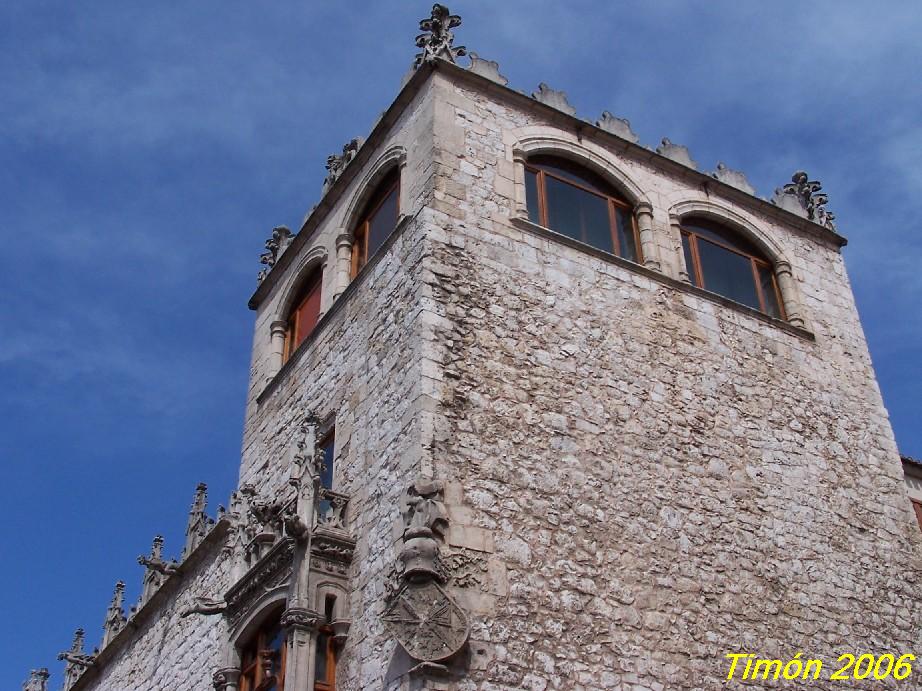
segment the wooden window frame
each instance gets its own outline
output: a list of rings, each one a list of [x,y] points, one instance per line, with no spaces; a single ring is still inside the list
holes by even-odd
[[[770,316],[767,308],[759,274],[759,267],[769,270],[780,320],[786,319],[784,305],[774,268],[770,262],[758,256],[742,251],[727,244],[702,235],[696,232],[691,228],[680,226],[681,235],[688,238],[689,244],[689,252],[692,258],[692,266],[686,268],[694,278],[694,285],[708,291],[700,258],[698,243],[699,239],[734,253],[749,260],[754,284],[759,304],[759,311]]]
[[[241,670],[239,686],[239,691],[262,691],[273,677],[266,675],[263,660],[264,654],[272,651],[268,647],[269,642],[268,635],[278,624],[278,618],[270,618],[259,630],[251,641],[241,652]],[[275,691],[284,691],[285,671],[287,659],[287,635],[284,635],[280,649],[278,667],[280,674],[274,679]],[[247,667],[243,668],[243,661],[247,652],[253,650],[253,659]]]
[[[295,340],[298,332],[301,308],[311,296],[315,290],[320,290],[318,301],[322,299],[323,280],[323,272],[319,267],[315,272],[311,273],[302,284],[298,294],[299,298],[290,310],[288,318],[283,353],[283,363],[288,360],[300,344],[307,339],[316,327],[316,323],[310,333],[306,334],[299,343],[295,344]],[[318,315],[317,320],[319,323],[320,307],[318,303]]]
[[[911,498],[910,500],[919,524],[920,530],[922,530],[922,501],[917,500]]]
[[[376,189],[372,196],[368,207],[355,227],[353,234],[354,241],[352,247],[350,277],[354,278],[368,261],[368,247],[370,223],[392,192],[396,191],[396,218],[400,219],[400,172],[398,168],[392,184],[383,186],[390,174],[386,175],[380,187]]]
[[[638,225],[632,206],[620,198],[599,191],[548,170],[539,164],[533,164],[525,163],[525,170],[536,175],[536,185],[538,192],[538,213],[539,225],[551,230],[548,219],[548,206],[545,180],[547,176],[607,201],[609,221],[609,228],[615,255],[622,258],[627,259],[623,254],[618,235],[616,207],[627,211],[630,219],[636,254],[636,263],[643,264],[643,256]],[[526,194],[526,208],[529,201]]]
[[[322,633],[327,635],[326,664],[327,674],[326,679],[322,680],[315,678],[314,685],[314,691],[335,691],[336,671],[336,666],[337,658],[332,626],[326,625],[318,626],[318,633]],[[319,644],[319,635],[314,644]]]

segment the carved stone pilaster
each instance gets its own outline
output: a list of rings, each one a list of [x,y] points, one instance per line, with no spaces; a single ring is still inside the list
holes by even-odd
[[[104,631],[101,646],[103,648],[121,631],[127,621],[124,612],[124,597],[125,583],[119,580],[115,586],[113,597],[106,614],[103,629]]]
[[[653,230],[653,209],[651,203],[643,201],[637,204],[635,208],[635,216],[637,220],[637,224],[644,266],[657,271],[661,269],[658,249]]]
[[[539,84],[538,91],[532,93],[531,97],[538,101],[570,115],[576,115],[576,109],[569,103],[565,92],[552,89],[547,84],[543,82]]]
[[[419,29],[424,32],[417,36],[415,42],[417,47],[423,50],[415,56],[413,67],[417,68],[424,63],[437,59],[444,59],[455,64],[458,57],[466,55],[466,48],[462,46],[453,47],[454,35],[451,29],[461,25],[461,18],[457,15],[451,15],[449,9],[445,6],[437,3],[433,5],[430,17],[419,22]]]
[[[35,670],[31,670],[29,679],[22,686],[23,691],[47,691],[47,681],[50,676],[49,672],[47,668],[42,668]]]

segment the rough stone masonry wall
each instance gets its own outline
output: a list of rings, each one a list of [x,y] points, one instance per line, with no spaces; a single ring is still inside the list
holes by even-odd
[[[433,303],[427,346],[441,364],[433,455],[439,475],[451,481],[452,549],[466,549],[480,566],[472,582],[453,590],[472,612],[471,663],[466,677],[444,685],[459,689],[606,689],[670,691],[725,688],[728,652],[750,652],[766,658],[817,657],[831,664],[843,652],[918,653],[922,630],[922,541],[910,514],[893,441],[840,255],[835,248],[788,229],[750,209],[736,209],[785,248],[815,342],[764,321],[513,225],[513,172],[510,143],[523,128],[554,130],[556,124],[440,78],[436,122],[439,175],[432,219],[443,227],[430,235],[431,253],[426,277]],[[655,170],[655,163],[607,153],[647,191],[654,205],[655,231],[669,232],[665,209],[682,199],[704,194],[681,179]],[[556,136],[576,142],[575,134],[559,129]],[[834,688],[827,682],[811,682],[810,688]],[[874,688],[907,688],[891,681]],[[676,270],[664,256],[664,272]]]
[[[143,623],[132,619],[110,646],[116,649],[111,659],[102,660],[81,678],[73,691],[165,691],[169,689],[211,689],[213,671],[223,665],[224,642],[227,636],[225,620],[219,616],[180,616],[184,610],[194,605],[196,597],[220,595],[230,586],[230,562],[219,557],[222,541],[201,546],[202,551],[193,555],[194,563],[185,563],[181,586],[168,598],[150,602],[143,611]]]
[[[241,469],[241,483],[253,483],[261,496],[269,498],[286,486],[298,428],[308,410],[324,420],[334,417],[336,446],[334,489],[349,495],[350,530],[358,538],[351,571],[351,630],[337,666],[337,690],[348,691],[383,688],[385,674],[395,643],[384,634],[380,619],[384,604],[384,578],[396,559],[400,495],[418,474],[423,454],[421,443],[422,358],[420,347],[421,283],[419,279],[426,230],[419,214],[431,194],[432,158],[432,108],[425,88],[401,117],[380,149],[403,146],[407,158],[401,181],[402,212],[410,216],[369,263],[334,309],[326,289],[323,310],[331,313],[306,346],[299,350],[266,395],[260,396],[266,381],[263,374],[269,349],[268,334],[283,296],[278,290],[258,310],[254,351],[254,370]],[[334,257],[335,237],[342,232],[344,208],[360,190],[357,180],[324,222],[304,253],[325,245]],[[324,274],[325,283],[333,265],[329,261]]]

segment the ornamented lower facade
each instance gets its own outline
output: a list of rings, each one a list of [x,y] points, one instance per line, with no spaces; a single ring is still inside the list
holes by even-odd
[[[850,650],[909,652],[922,631],[922,546],[848,281],[825,193],[801,171],[770,202],[757,197],[743,174],[720,163],[712,174],[699,171],[687,148],[664,138],[655,151],[640,144],[627,121],[606,111],[595,123],[580,119],[564,93],[543,84],[530,96],[507,87],[496,63],[472,54],[469,68],[457,64],[466,51],[452,44],[460,19],[438,4],[422,25],[414,67],[395,100],[366,138],[354,138],[328,163],[322,198],[296,234],[281,226],[272,231],[251,305],[257,319],[238,489],[226,509],[209,518],[205,486],[196,489],[180,560],[165,560],[159,536],[145,557],[141,601],[126,614],[121,582],[107,611],[101,649],[88,654],[82,629],[62,656],[65,689],[120,691],[306,689],[722,689],[727,653],[747,651],[769,658]],[[45,691],[48,671],[33,671],[27,691]]]

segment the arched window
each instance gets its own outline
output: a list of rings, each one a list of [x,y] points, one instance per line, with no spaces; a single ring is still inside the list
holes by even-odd
[[[252,637],[249,643],[241,649],[241,669],[239,691],[284,691],[286,655],[286,640],[285,631],[280,624],[280,614],[268,618],[266,622]]]
[[[735,232],[705,218],[692,217],[683,220],[681,224],[682,243],[689,277],[692,284],[756,309],[773,317],[784,319],[783,304],[771,261],[753,244]]]
[[[395,168],[380,183],[365,207],[353,232],[354,240],[352,256],[352,276],[354,277],[380,247],[396,227],[399,214],[399,169]]]
[[[297,294],[287,320],[288,324],[283,359],[287,360],[296,349],[313,331],[319,319],[322,282],[322,272],[318,269],[304,280]]]
[[[608,183],[599,176],[565,159],[548,156],[532,156],[525,165],[526,201],[530,221],[602,250],[636,262],[641,261],[639,237],[631,207]]]

